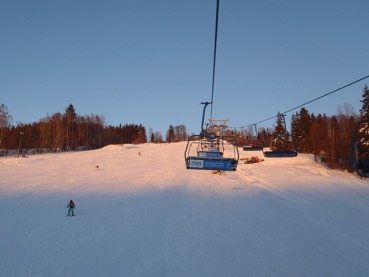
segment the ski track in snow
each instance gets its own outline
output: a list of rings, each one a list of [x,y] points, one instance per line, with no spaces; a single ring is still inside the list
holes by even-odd
[[[247,174],[244,170],[240,170],[237,172],[241,175],[246,176],[247,179],[250,179],[250,183],[260,187],[264,189],[266,192],[270,192],[282,197],[294,203],[303,204],[307,204],[312,205],[312,203],[294,195],[290,193],[285,190],[272,185],[270,185],[266,182],[252,175]]]
[[[295,158],[267,158],[259,164],[239,164],[237,171],[216,176],[207,171],[186,170],[183,155],[185,143],[168,144],[114,145],[95,151],[38,155],[17,159],[9,157],[0,158],[0,242],[0,276],[266,276],[369,276],[369,185],[368,181],[360,180],[351,174],[325,168],[322,164],[315,163],[309,155],[300,155]],[[66,217],[66,206],[70,199],[75,200],[76,208],[76,217]],[[253,154],[240,151],[242,156],[262,155],[261,151]]]

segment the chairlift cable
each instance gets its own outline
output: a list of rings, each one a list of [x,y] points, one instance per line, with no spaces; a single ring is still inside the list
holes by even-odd
[[[282,113],[283,114],[285,114],[304,106],[318,100],[336,92],[350,86],[363,80],[369,78],[369,75],[366,76],[361,78],[357,80],[343,86],[325,94],[295,107],[288,110]],[[278,117],[278,114],[276,115],[263,120],[254,123],[239,127],[231,127],[234,128],[243,128],[264,122]]]
[[[216,60],[217,42],[218,25],[219,7],[219,0],[217,0],[216,13],[216,18],[215,35],[214,48],[213,67],[212,86],[211,100],[211,104],[210,119],[212,119],[213,106],[214,100],[214,86],[215,76]]]
[[[201,102],[204,106],[201,128],[202,128],[200,135],[193,135],[188,138],[184,155],[186,167],[187,169],[206,170],[210,170],[220,173],[223,171],[236,171],[239,160],[239,153],[237,145],[237,141],[234,136],[226,135],[221,135],[214,132],[208,132],[204,128],[204,117],[207,104],[211,104],[210,121],[212,125],[212,114],[214,99],[214,90],[215,72],[216,60],[217,38],[218,26],[219,4],[219,0],[217,0],[216,15],[215,37],[214,46],[213,74],[212,79],[212,87],[211,102]],[[231,145],[233,149],[233,158],[232,155],[224,156],[224,149],[225,151],[224,143]],[[190,147],[197,144],[196,148]]]
[[[307,102],[291,109],[287,111],[286,111],[282,114],[290,112],[299,108],[303,106],[311,103],[322,98],[334,93],[340,90],[350,86],[365,79],[369,77],[369,75],[362,78],[350,83],[332,91],[314,99]]]

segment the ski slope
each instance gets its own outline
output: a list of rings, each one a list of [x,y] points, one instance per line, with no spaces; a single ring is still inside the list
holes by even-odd
[[[217,176],[208,171],[185,170],[184,156],[185,142],[168,144],[115,145],[94,151],[36,155],[23,158],[5,157],[0,159],[0,276],[213,276],[369,276],[369,181],[362,180],[349,173],[328,169],[321,164],[313,162],[311,155],[300,155],[295,158],[265,158],[264,162],[257,164],[239,164],[237,171]],[[67,211],[66,206],[71,198],[76,204],[76,217],[66,217]],[[241,152],[241,157],[262,156],[261,152]]]

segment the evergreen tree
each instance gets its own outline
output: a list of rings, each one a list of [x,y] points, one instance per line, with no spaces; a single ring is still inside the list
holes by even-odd
[[[311,150],[310,139],[311,119],[309,113],[305,107],[301,108],[300,112],[292,116],[291,126],[292,138],[295,147],[298,152],[309,153]]]
[[[300,114],[296,112],[296,113],[292,115],[291,120],[291,137],[294,145],[297,151],[302,152],[302,145],[301,140],[302,142],[302,137],[300,125]]]
[[[271,143],[270,144],[271,139],[271,135],[268,129],[262,128],[258,133],[258,140],[260,140],[262,146],[263,145],[265,147],[270,147]]]
[[[174,141],[175,140],[175,136],[174,127],[171,125],[170,125],[166,135],[166,142],[168,142],[169,143]]]
[[[369,124],[368,122],[364,122],[360,127],[359,132],[360,136],[359,134],[360,139],[362,142],[361,150],[360,152],[362,153],[360,158],[363,159],[369,159]],[[360,110],[361,120],[369,120],[369,90],[366,84],[363,89],[363,91],[362,95],[363,99],[360,102],[364,103],[363,104],[361,109]]]
[[[139,142],[142,143],[146,143],[147,141],[146,135],[146,131],[145,127],[140,124],[138,127],[137,134],[138,134]]]
[[[299,114],[300,116],[300,125],[299,123],[301,138],[302,138],[300,148],[301,146],[301,152],[305,153],[309,153],[311,149],[309,137],[311,128],[311,119],[308,110],[303,107],[302,107]]]
[[[363,89],[363,91],[362,95],[363,99],[359,101],[363,103],[362,108],[360,110],[361,118],[364,119],[369,119],[369,90],[367,86],[366,84]]]
[[[64,116],[64,119],[66,131],[65,135],[66,135],[65,147],[67,150],[74,149],[75,149],[74,136],[76,124],[77,115],[75,110],[72,104],[70,104],[66,109]]]
[[[273,139],[271,145],[271,150],[274,151],[288,150],[289,148],[287,136],[287,132],[284,125],[284,120],[283,116],[279,112],[276,121],[276,126],[272,136]]]

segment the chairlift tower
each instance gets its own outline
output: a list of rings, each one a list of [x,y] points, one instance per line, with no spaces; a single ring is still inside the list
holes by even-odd
[[[208,132],[214,133],[218,136],[220,136],[224,135],[224,129],[225,131],[228,127],[226,124],[229,119],[220,120],[210,119],[209,118],[210,124],[210,125],[208,128]]]

